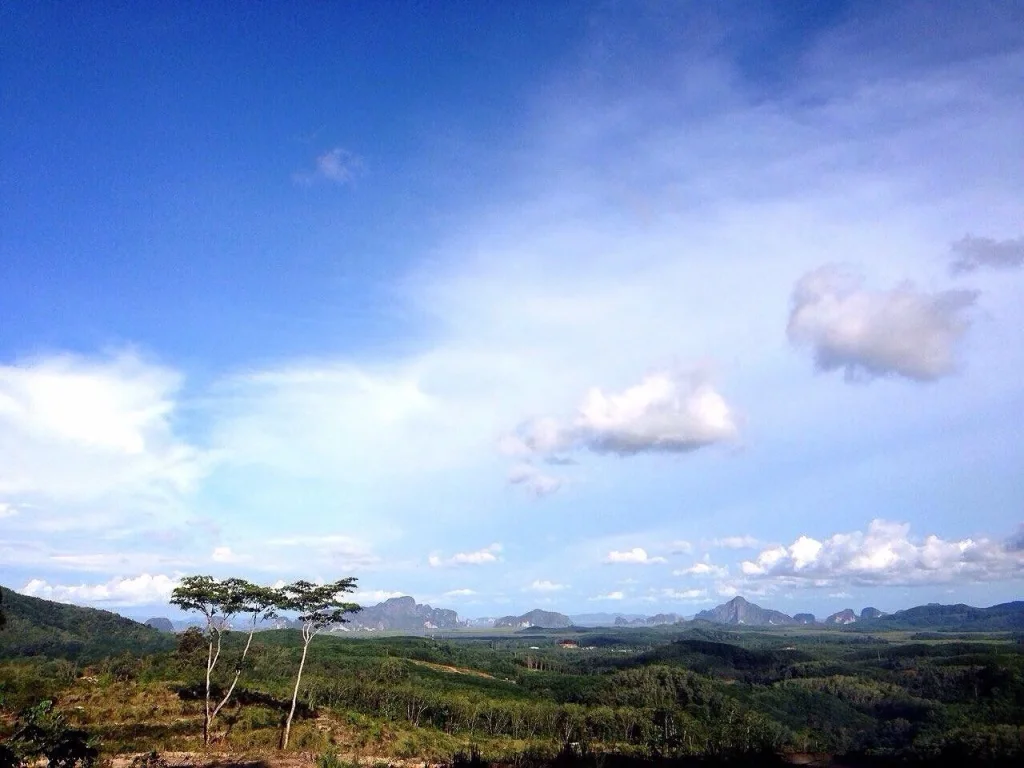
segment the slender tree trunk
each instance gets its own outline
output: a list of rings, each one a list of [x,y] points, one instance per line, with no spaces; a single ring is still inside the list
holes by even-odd
[[[300,684],[309,644],[313,636],[303,631],[304,646],[292,699],[291,708],[287,719],[282,742],[282,749],[286,749],[288,745],[290,730],[296,706]]]
[[[221,709],[227,704],[234,690],[242,672],[241,666],[246,657],[252,641],[255,627],[254,625],[250,632],[233,680],[225,696],[215,708],[210,716],[210,721],[216,718]]]
[[[204,741],[204,745],[208,745],[210,737],[209,731],[212,719],[210,707],[211,681],[211,674],[217,663],[221,649],[221,634],[218,630],[216,633],[216,653],[214,653],[214,642],[211,638],[209,648],[206,676],[205,701],[205,713],[203,735]]]

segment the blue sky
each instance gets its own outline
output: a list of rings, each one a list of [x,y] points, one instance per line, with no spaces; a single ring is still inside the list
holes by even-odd
[[[1024,570],[1024,309],[1024,15],[1007,3],[728,3],[477,3],[298,3],[279,7],[186,2],[160,8],[11,2],[0,9],[0,292],[0,582],[29,593],[140,614],[160,611],[181,574],[241,575],[261,581],[359,576],[363,603],[402,593],[476,617],[544,608],[690,614],[737,594],[792,613],[874,605],[885,610],[931,601],[989,604],[1019,597]]]

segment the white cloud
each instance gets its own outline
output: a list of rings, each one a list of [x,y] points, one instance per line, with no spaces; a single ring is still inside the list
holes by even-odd
[[[712,577],[721,578],[728,575],[728,568],[724,566],[718,566],[711,563],[709,557],[705,556],[704,561],[697,562],[687,568],[674,570],[673,575],[681,576]]]
[[[613,591],[606,594],[598,595],[588,598],[590,601],[619,601],[625,599],[625,594],[621,591]]]
[[[630,550],[620,551],[610,551],[605,558],[604,562],[611,564],[658,564],[667,562],[664,557],[648,555],[645,549],[639,547],[635,547]]]
[[[559,453],[575,448],[585,448],[598,453],[613,453],[626,456],[647,452],[679,453],[692,451],[705,446],[735,438],[738,432],[732,410],[721,395],[708,384],[694,378],[688,379],[664,373],[647,376],[642,382],[616,394],[606,394],[598,388],[591,388],[574,419],[570,424],[563,424],[552,418],[535,419],[522,424],[515,434],[503,437],[501,445],[503,450],[514,455]]]
[[[761,543],[751,535],[742,535],[740,536],[731,536],[715,539],[710,544],[714,547],[732,549],[757,548]]]
[[[116,606],[134,606],[168,602],[172,590],[178,585],[178,578],[164,575],[142,574],[136,577],[125,577],[115,578],[105,583],[97,584],[62,585],[49,583],[41,579],[32,579],[20,590],[23,594],[60,602],[89,604],[98,603]]]
[[[932,534],[918,541],[911,537],[909,524],[874,519],[866,532],[840,533],[820,541],[802,535],[788,547],[780,546],[763,550],[756,559],[742,562],[741,569],[747,577],[786,585],[824,587],[840,585],[875,585],[904,586],[991,582],[1024,578],[1024,552],[1014,549],[1010,543],[986,538],[947,540]]]
[[[1010,269],[1024,266],[1024,237],[999,241],[991,238],[968,235],[950,245],[954,257],[950,264],[950,270],[955,275],[972,272],[981,268]]]
[[[442,596],[446,598],[455,598],[472,596],[477,594],[475,590],[466,588],[453,589],[455,590],[446,591]]]
[[[314,171],[296,173],[293,177],[295,181],[304,184],[310,184],[316,181],[328,181],[344,185],[352,182],[361,171],[363,167],[363,161],[359,156],[348,150],[340,147],[335,147],[316,157]]]
[[[671,545],[671,554],[690,554],[693,550],[693,545],[691,542],[684,540],[675,540]]]
[[[549,580],[534,580],[527,589],[532,591],[541,592],[550,592],[562,590],[568,587],[566,585],[553,582]]]
[[[457,553],[447,559],[435,554],[431,554],[428,559],[428,564],[432,567],[491,564],[500,561],[501,543],[495,543],[479,550],[471,552]]]
[[[41,358],[14,365],[0,365],[0,454],[5,457],[0,467],[0,493],[66,501],[88,501],[114,494],[156,497],[181,494],[193,489],[208,467],[202,452],[175,435],[174,418],[181,376],[172,370],[143,362],[137,355],[127,352],[96,360],[67,354]]]
[[[12,517],[18,514],[18,510],[13,505],[8,503],[0,502],[0,519],[7,517]]]
[[[513,467],[508,473],[508,483],[515,485],[520,485],[536,498],[542,498],[555,492],[560,489],[563,483],[561,479],[542,472],[530,463],[522,463]]]
[[[908,282],[886,291],[872,291],[864,288],[862,278],[837,266],[824,266],[803,276],[795,286],[787,332],[791,342],[812,348],[816,366],[823,371],[842,370],[849,381],[889,375],[897,375],[919,381],[933,380],[953,373],[956,368],[956,348],[971,323],[965,312],[975,303],[977,291],[953,290],[931,293],[920,291]]]

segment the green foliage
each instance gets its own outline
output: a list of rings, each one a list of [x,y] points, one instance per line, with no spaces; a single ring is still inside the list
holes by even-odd
[[[18,719],[13,733],[7,741],[7,754],[4,759],[11,760],[15,765],[31,763],[40,758],[46,759],[49,768],[91,768],[98,756],[98,750],[93,738],[85,731],[68,725],[63,715],[54,710],[52,702],[44,701],[24,711]]]
[[[96,660],[112,654],[130,652],[138,654],[159,652],[173,647],[173,638],[154,629],[111,612],[63,604],[18,594],[0,586],[8,624],[0,634],[0,658],[35,656],[57,657],[82,661]]]

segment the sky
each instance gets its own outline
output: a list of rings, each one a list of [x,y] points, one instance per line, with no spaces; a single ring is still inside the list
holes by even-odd
[[[182,575],[240,576],[264,583],[358,577],[361,604],[407,594],[470,618],[545,610],[692,614],[738,595],[789,613],[963,602],[983,606],[1022,597],[1024,553],[1024,8],[1014,3],[637,2],[173,4],[7,2],[0,7],[0,584],[27,594],[144,616],[173,615],[166,598]]]

